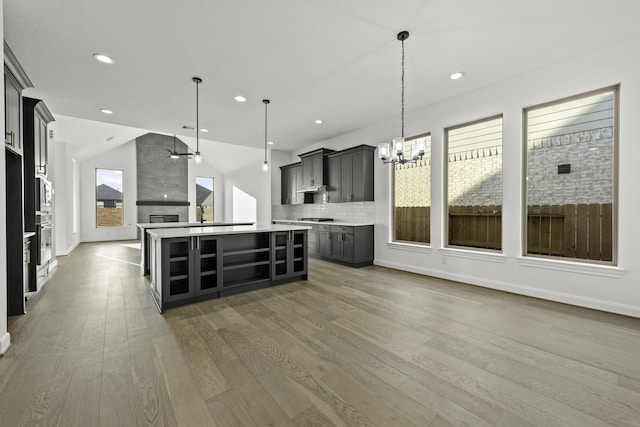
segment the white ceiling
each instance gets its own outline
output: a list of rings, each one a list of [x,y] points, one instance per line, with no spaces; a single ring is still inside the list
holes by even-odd
[[[120,127],[104,128],[97,121],[164,133],[193,136],[195,132],[182,130],[182,125],[195,126],[195,86],[190,77],[200,75],[200,125],[211,132],[201,135],[201,151],[208,151],[209,140],[261,148],[264,142],[264,98],[272,99],[269,108],[269,138],[275,141],[274,149],[292,150],[400,115],[400,43],[395,39],[398,31],[407,30],[412,34],[406,43],[406,109],[411,111],[638,33],[639,0],[548,0],[526,1],[502,0],[349,0],[188,0],[179,1],[137,0],[73,0],[41,1],[4,0],[4,37],[35,85],[24,94],[43,99],[61,123],[56,124],[60,135],[76,133],[77,143],[94,144],[85,153],[94,153],[110,145],[104,141],[110,133],[123,131]],[[99,63],[91,56],[97,52],[108,54],[116,62],[110,66]],[[447,75],[460,69],[468,74],[461,80],[451,82]],[[232,99],[240,93],[248,100],[241,105]],[[102,107],[116,112],[108,117],[99,111]],[[324,120],[323,125],[314,125],[316,117]]]

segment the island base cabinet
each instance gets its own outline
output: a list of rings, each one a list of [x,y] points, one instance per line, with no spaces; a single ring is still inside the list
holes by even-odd
[[[161,295],[163,304],[185,300],[199,296],[219,292],[220,288],[220,243],[219,238],[201,237],[186,237],[162,240],[162,260],[160,277],[162,278],[162,291]]]
[[[283,232],[276,232],[272,233],[272,248],[271,265],[272,271],[271,278],[274,280],[295,276],[306,275],[308,270],[307,263],[308,250],[307,241],[307,231],[285,231]]]
[[[225,234],[159,238],[150,233],[150,265],[151,291],[159,310],[213,298],[222,297],[291,281],[307,279],[307,230],[273,231],[272,232]]]

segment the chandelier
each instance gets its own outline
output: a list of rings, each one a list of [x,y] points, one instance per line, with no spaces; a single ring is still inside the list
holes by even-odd
[[[421,159],[424,155],[426,150],[426,144],[424,139],[414,141],[411,145],[411,157],[405,157],[404,118],[404,112],[405,108],[404,104],[405,96],[405,53],[404,42],[409,36],[409,31],[403,31],[397,34],[397,39],[401,41],[402,49],[401,76],[401,136],[392,139],[391,143],[387,142],[378,145],[378,157],[385,163],[399,164],[414,163]]]

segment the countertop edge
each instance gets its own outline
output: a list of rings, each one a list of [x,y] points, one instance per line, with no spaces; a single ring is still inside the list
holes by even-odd
[[[231,226],[175,228],[149,229],[147,232],[152,238],[168,238],[181,237],[204,236],[222,235],[243,234],[271,232],[287,231],[310,230],[309,226],[283,225],[263,225],[259,226]]]
[[[320,225],[324,225],[347,226],[372,226],[376,225],[372,222],[358,223],[353,222],[333,221],[310,221],[288,220],[272,220],[272,222],[277,223],[294,223],[299,224]]]

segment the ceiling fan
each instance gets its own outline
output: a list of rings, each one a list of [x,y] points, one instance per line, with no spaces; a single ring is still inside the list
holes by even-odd
[[[195,154],[188,152],[182,153],[178,153],[176,150],[176,138],[174,133],[173,139],[173,143],[174,145],[173,150],[165,149],[170,152],[170,157],[173,159],[177,159],[183,156],[186,156],[189,160]]]

